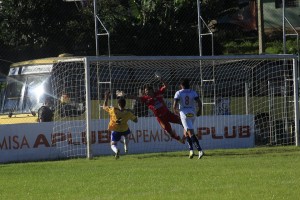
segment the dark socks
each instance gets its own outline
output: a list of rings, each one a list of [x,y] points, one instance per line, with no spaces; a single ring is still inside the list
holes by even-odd
[[[189,148],[189,150],[193,150],[193,144],[191,139],[188,135],[186,138],[186,142],[187,141]]]
[[[202,151],[202,149],[200,145],[198,140],[195,135],[192,135],[191,138],[191,140],[194,145],[197,149],[198,151]]]

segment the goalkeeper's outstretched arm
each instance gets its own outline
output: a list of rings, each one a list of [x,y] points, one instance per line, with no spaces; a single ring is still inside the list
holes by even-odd
[[[168,85],[161,77],[160,81],[162,82],[164,89],[167,89]]]

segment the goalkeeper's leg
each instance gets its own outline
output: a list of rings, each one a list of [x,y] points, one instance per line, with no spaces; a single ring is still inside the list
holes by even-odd
[[[184,128],[182,124],[181,120],[179,116],[171,112],[170,112],[167,114],[168,118],[168,125],[170,121],[170,123],[173,123],[178,124],[182,126]],[[181,143],[185,144],[186,137],[186,133],[185,130],[181,139],[178,135],[179,139],[177,140]],[[172,131],[171,127],[170,125],[170,128]]]
[[[158,118],[157,116],[157,119],[160,125],[165,131],[167,133],[174,139],[184,144],[184,141],[175,133],[173,131],[169,122],[167,118]]]
[[[165,130],[172,138],[183,144],[186,142],[184,140],[179,137],[181,136],[179,136],[171,130],[167,131],[168,130]]]

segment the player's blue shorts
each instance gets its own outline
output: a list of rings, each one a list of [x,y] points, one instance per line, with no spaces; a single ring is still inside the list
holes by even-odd
[[[112,131],[111,136],[111,141],[117,142],[118,140],[119,142],[122,136],[126,136],[130,134],[131,132],[129,128],[127,131],[122,132]]]

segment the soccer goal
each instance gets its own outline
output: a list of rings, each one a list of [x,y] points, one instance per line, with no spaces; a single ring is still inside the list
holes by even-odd
[[[63,61],[54,66],[52,76],[53,94],[57,99],[55,106],[54,125],[51,144],[68,157],[75,157],[111,154],[110,145],[110,134],[107,130],[109,116],[102,108],[104,94],[107,89],[111,91],[110,106],[117,106],[117,99],[116,90],[121,91],[129,96],[138,96],[143,95],[144,85],[152,85],[154,89],[159,89],[162,83],[155,75],[159,74],[168,85],[164,98],[166,104],[171,111],[175,92],[179,89],[179,83],[182,78],[190,78],[191,88],[199,93],[203,106],[202,116],[198,117],[195,122],[195,130],[201,145],[204,149],[227,148],[245,148],[269,145],[299,145],[298,123],[298,57],[291,55],[255,55],[250,56],[198,56],[182,57],[178,56],[166,57],[83,57]],[[129,123],[131,131],[129,146],[129,153],[143,153],[187,150],[187,145],[178,143],[162,130],[152,112],[144,105],[134,99],[127,98],[127,107],[139,117],[138,123]],[[183,135],[183,128],[179,125],[170,124],[178,135]],[[118,147],[122,149],[121,142]]]

